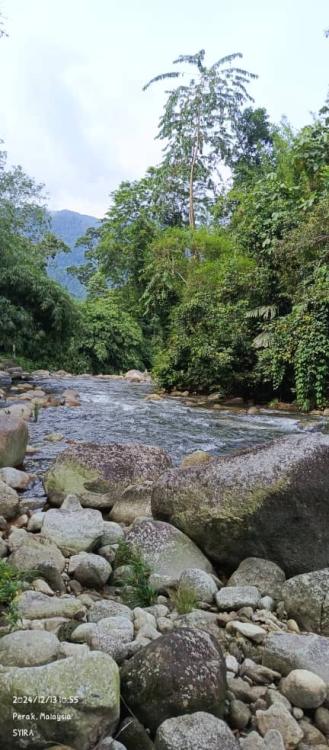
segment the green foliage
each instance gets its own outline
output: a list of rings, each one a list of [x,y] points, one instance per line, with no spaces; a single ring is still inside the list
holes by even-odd
[[[156,591],[149,585],[149,578],[152,571],[150,567],[144,560],[142,555],[137,548],[129,544],[124,539],[119,541],[115,562],[116,566],[129,565],[132,570],[131,574],[125,582],[122,591],[122,599],[131,607],[145,607],[150,606],[155,603],[157,595]]]
[[[132,368],[143,368],[143,339],[142,332],[137,322],[117,305],[112,295],[109,291],[105,296],[98,299],[90,299],[80,305],[81,319],[82,323],[81,329],[72,346],[72,358],[77,354],[93,373],[105,372],[110,373]]]
[[[191,612],[197,608],[198,602],[197,598],[194,592],[189,588],[180,588],[172,594],[171,599],[177,612],[182,615],[187,614]]]
[[[9,564],[4,560],[0,560],[0,616],[4,616],[6,621],[12,626],[16,625],[19,619],[19,615],[15,603],[16,595],[22,591],[25,582],[33,579],[38,574],[34,571],[30,571],[26,573],[19,571]]]

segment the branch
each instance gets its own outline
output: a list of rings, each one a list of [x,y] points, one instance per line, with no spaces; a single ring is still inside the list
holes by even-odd
[[[163,80],[170,78],[177,78],[182,75],[181,73],[174,71],[173,72],[169,72],[164,74],[161,74],[157,76],[152,79],[145,85],[144,85],[142,90],[144,91],[147,89],[155,82]]]

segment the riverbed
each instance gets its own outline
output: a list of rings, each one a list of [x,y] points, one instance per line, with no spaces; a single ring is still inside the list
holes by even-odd
[[[199,449],[214,455],[221,455],[268,441],[281,435],[299,431],[300,415],[278,414],[265,410],[258,414],[251,415],[240,409],[223,409],[219,411],[187,404],[181,399],[166,397],[158,401],[145,400],[154,390],[154,386],[147,384],[135,384],[120,380],[102,380],[97,377],[76,377],[67,378],[51,378],[38,381],[38,386],[49,392],[60,393],[69,388],[75,389],[80,393],[81,406],[40,409],[37,423],[29,422],[30,442],[37,450],[33,455],[27,456],[26,468],[41,476],[59,452],[63,450],[73,441],[92,442],[104,444],[114,442],[139,442],[160,447],[167,451],[175,464],[179,463],[184,455]],[[62,433],[63,439],[58,442],[50,442],[45,439],[49,433]],[[43,491],[39,483],[33,487],[33,495]]]

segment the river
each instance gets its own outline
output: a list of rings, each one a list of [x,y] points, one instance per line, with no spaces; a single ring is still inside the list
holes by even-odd
[[[48,391],[60,393],[67,388],[74,388],[80,393],[81,407],[62,407],[41,409],[37,423],[29,423],[30,443],[37,448],[36,454],[27,457],[26,468],[41,476],[57,454],[67,447],[67,441],[78,441],[102,443],[119,442],[139,442],[161,447],[169,453],[174,463],[179,463],[184,454],[200,449],[216,456],[265,442],[281,435],[298,431],[299,415],[277,414],[265,410],[256,415],[250,415],[240,410],[229,409],[220,411],[188,405],[181,399],[166,397],[159,401],[148,401],[144,398],[155,389],[149,384],[133,384],[120,380],[105,380],[77,376],[69,379],[56,378],[39,381],[38,385]],[[44,438],[51,432],[61,433],[64,438],[61,442],[50,443]],[[33,486],[33,495],[42,493],[41,483]]]

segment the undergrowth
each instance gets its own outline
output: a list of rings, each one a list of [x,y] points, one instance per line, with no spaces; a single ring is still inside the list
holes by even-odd
[[[171,595],[171,599],[176,609],[179,614],[187,614],[197,607],[198,600],[195,594],[190,588],[186,588],[179,589]]]
[[[119,542],[115,560],[116,567],[124,565],[129,565],[131,569],[131,574],[127,577],[122,585],[122,600],[132,608],[150,606],[156,602],[157,593],[149,583],[149,578],[152,571],[140,552],[135,546],[131,545],[125,540],[120,540]]]
[[[38,571],[33,571],[23,572],[16,569],[4,560],[0,560],[0,618],[4,617],[6,623],[13,627],[16,625],[20,618],[15,602],[16,595],[21,592],[26,582],[32,580],[38,575]]]

